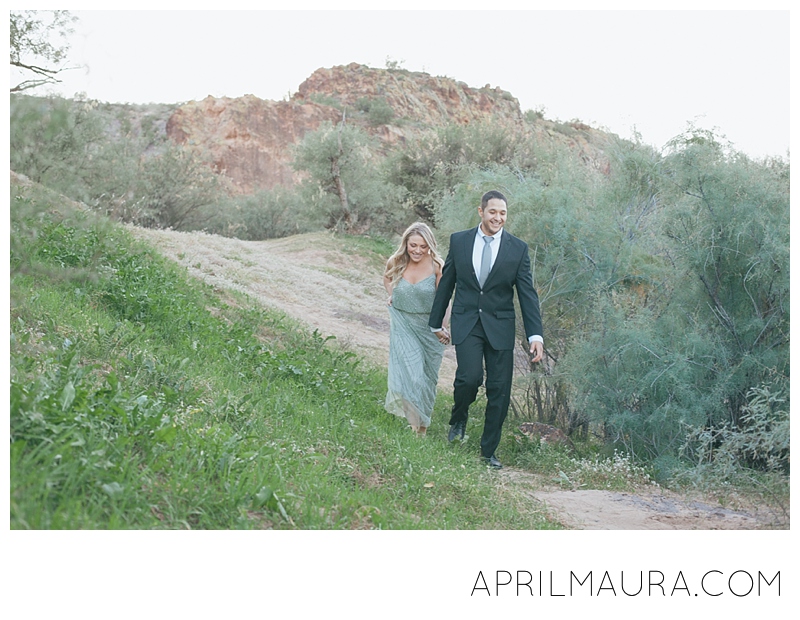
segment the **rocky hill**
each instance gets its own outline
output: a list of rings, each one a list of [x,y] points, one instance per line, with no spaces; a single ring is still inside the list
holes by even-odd
[[[455,122],[465,124],[491,120],[513,126],[517,131],[534,134],[538,140],[552,140],[567,144],[585,161],[602,170],[609,165],[602,151],[607,134],[578,123],[561,124],[523,115],[518,100],[505,90],[486,86],[476,89],[454,79],[398,69],[377,69],[353,63],[349,65],[318,69],[300,85],[297,92],[287,101],[263,100],[251,95],[238,98],[208,98],[183,104],[169,118],[166,128],[168,136],[177,143],[195,145],[211,154],[216,169],[230,178],[238,191],[244,193],[295,183],[297,177],[291,166],[291,147],[325,121],[335,123],[342,120],[362,126],[388,147],[433,127]]]

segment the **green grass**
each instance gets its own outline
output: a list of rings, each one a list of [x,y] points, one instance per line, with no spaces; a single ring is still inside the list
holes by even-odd
[[[229,303],[117,227],[70,206],[41,188],[12,185],[10,452],[10,522],[12,528],[157,529],[195,528],[216,529],[288,528],[309,529],[467,529],[554,528],[529,501],[495,483],[495,474],[481,465],[473,445],[449,446],[444,440],[449,399],[441,395],[429,437],[421,441],[382,408],[387,376],[317,333],[310,334],[283,314],[266,311],[242,296]]]

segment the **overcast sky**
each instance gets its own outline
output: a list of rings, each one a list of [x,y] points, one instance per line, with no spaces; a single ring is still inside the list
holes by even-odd
[[[517,97],[523,110],[540,108],[548,119],[566,121],[577,119],[629,139],[638,130],[644,142],[659,148],[690,125],[719,130],[738,149],[752,156],[786,156],[789,148],[789,11],[782,11],[603,11],[296,11],[73,11],[80,18],[71,41],[71,62],[86,67],[66,73],[58,92],[68,97],[80,92],[104,102],[171,103],[202,99],[208,95],[234,97],[249,94],[276,101],[291,95],[315,69],[354,62],[385,68],[387,58],[410,70],[451,77],[474,87],[498,86]]]

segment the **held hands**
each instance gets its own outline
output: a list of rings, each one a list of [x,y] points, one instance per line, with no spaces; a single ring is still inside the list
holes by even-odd
[[[446,345],[450,343],[451,337],[449,331],[443,327],[442,329],[434,333],[442,344]]]
[[[533,363],[541,361],[543,358],[543,343],[538,341],[534,341],[530,343],[530,348],[531,362]]]

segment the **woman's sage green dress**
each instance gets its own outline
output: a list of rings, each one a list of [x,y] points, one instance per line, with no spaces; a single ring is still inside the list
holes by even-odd
[[[429,328],[428,321],[436,289],[436,278],[433,274],[413,285],[403,278],[398,281],[392,292],[392,303],[389,307],[390,319],[390,337],[388,379],[388,391],[385,402],[386,410],[395,415],[406,418],[412,427],[429,427],[435,399],[439,372],[445,347]]]

